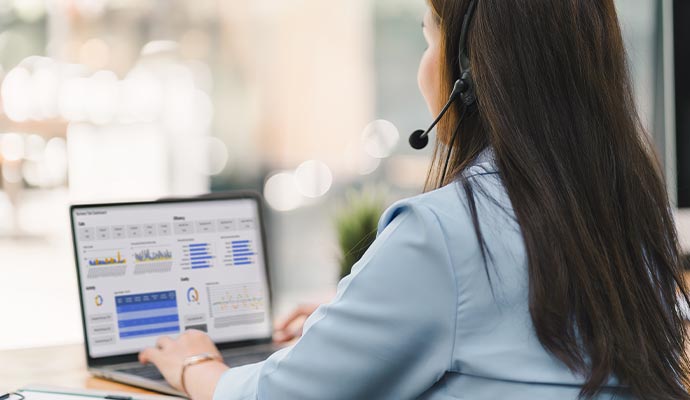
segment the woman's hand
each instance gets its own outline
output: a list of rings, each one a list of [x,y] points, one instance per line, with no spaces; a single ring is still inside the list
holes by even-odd
[[[148,348],[139,353],[139,361],[144,364],[151,363],[156,366],[169,384],[178,390],[182,390],[182,371],[184,360],[188,357],[208,353],[220,356],[220,352],[207,334],[196,330],[188,330],[175,339],[168,337],[160,337],[156,344],[156,348]],[[219,361],[209,361],[187,367],[185,372],[184,383],[190,397],[196,399],[211,398],[214,390],[221,375],[229,368]]]
[[[273,338],[276,343],[283,343],[288,342],[302,335],[303,326],[306,319],[318,308],[320,304],[313,303],[315,304],[305,304],[298,307],[286,318],[284,320],[277,324]]]

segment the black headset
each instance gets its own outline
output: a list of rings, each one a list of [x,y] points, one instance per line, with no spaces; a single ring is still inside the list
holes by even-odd
[[[411,134],[409,138],[409,143],[411,147],[417,150],[421,150],[427,146],[429,141],[429,134],[440,121],[454,102],[459,98],[464,107],[462,120],[467,111],[475,106],[477,101],[476,90],[471,71],[469,56],[467,53],[467,36],[470,24],[475,11],[478,0],[471,0],[470,4],[463,20],[463,24],[461,30],[459,57],[460,77],[455,83],[449,99],[438,116],[427,130],[418,130]],[[444,177],[448,162],[446,160],[446,167],[444,170]]]

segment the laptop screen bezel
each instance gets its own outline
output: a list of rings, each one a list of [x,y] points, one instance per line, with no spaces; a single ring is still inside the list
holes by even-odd
[[[217,193],[202,196],[186,198],[172,198],[149,201],[108,203],[96,204],[78,204],[70,206],[70,224],[78,286],[84,341],[88,367],[98,367],[138,361],[138,352],[112,356],[96,357],[91,356],[86,323],[85,302],[82,286],[74,216],[76,210],[84,209],[121,207],[130,206],[153,206],[161,204],[190,203],[217,202],[239,200],[251,200],[256,204],[258,223],[262,245],[264,267],[268,290],[268,314],[270,332],[273,332],[273,296],[268,256],[263,206],[263,199],[259,193],[248,191]],[[231,341],[216,343],[217,347],[221,350],[269,343],[273,340],[270,334],[266,337],[239,341]]]

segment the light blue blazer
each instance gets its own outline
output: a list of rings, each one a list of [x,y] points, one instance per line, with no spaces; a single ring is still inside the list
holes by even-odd
[[[230,369],[222,378],[215,392],[214,400],[264,399],[281,400],[396,399],[471,400],[506,399],[515,400],[576,399],[583,381],[543,349],[535,334],[528,309],[528,278],[524,243],[508,198],[499,178],[490,152],[486,152],[465,173],[479,192],[475,196],[481,229],[493,258],[489,264],[492,292],[462,186],[456,184],[396,203],[385,212],[380,221],[377,239],[347,277],[339,283],[336,299],[320,307],[306,322],[303,337],[292,346],[278,352],[264,362]],[[610,385],[597,399],[610,399],[617,382],[611,378]],[[616,399],[632,399],[623,393]]]

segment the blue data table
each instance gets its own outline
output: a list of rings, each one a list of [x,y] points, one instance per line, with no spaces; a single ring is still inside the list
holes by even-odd
[[[158,336],[163,334],[180,333],[180,328],[177,301],[175,291],[166,291],[131,295],[115,296],[119,335],[120,339],[126,339],[149,336]]]

